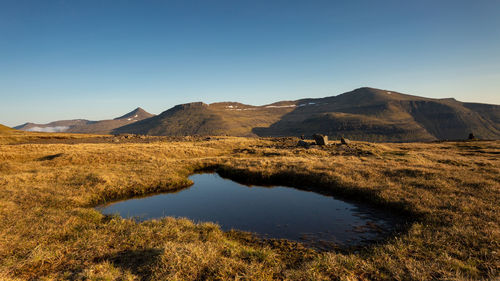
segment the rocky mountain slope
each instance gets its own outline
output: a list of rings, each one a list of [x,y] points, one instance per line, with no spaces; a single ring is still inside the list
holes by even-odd
[[[113,133],[130,133],[156,135],[224,135],[249,136],[256,136],[252,132],[253,128],[260,126],[267,126],[278,121],[280,117],[289,112],[290,107],[281,108],[259,107],[230,102],[214,103],[210,105],[200,102],[178,105],[154,117],[137,122],[114,130]]]

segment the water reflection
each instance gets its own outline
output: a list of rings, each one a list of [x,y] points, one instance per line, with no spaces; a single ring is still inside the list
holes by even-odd
[[[185,217],[197,222],[205,222],[210,221],[219,224],[224,231],[234,229],[253,232],[264,238],[283,238],[302,242],[309,246],[317,248],[327,248],[333,244],[348,245],[360,245],[381,239],[390,232],[399,219],[387,213],[365,205],[347,202],[312,192],[304,191],[292,188],[279,186],[272,187],[246,186],[227,179],[222,178],[217,174],[196,174],[189,177],[195,184],[190,187],[174,193],[165,193],[148,197],[128,200],[110,204],[101,208],[102,212],[106,214],[119,214],[123,217],[144,220],[166,216]]]

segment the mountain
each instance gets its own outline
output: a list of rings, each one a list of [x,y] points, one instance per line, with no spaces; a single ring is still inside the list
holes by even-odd
[[[397,92],[370,88],[361,88],[338,96],[309,100],[301,100],[298,107],[282,117],[280,121],[263,128],[255,128],[254,132],[258,135],[268,135],[272,136],[296,134],[302,133],[306,135],[316,132],[320,132],[336,138],[342,135],[354,139],[377,141],[422,141],[446,139],[463,139],[472,131],[478,138],[500,138],[500,125],[498,117],[500,106],[494,105],[476,104],[476,106],[450,99],[434,99],[402,94]],[[314,106],[299,106],[307,103],[314,103]],[[483,107],[490,109],[482,111]]]
[[[256,136],[252,133],[252,129],[257,126],[265,126],[278,121],[278,119],[290,110],[287,108],[273,108],[259,107],[231,102],[214,103],[210,105],[200,102],[178,105],[154,117],[140,121],[134,123],[126,126],[115,129],[113,133],[131,133],[155,135],[221,135]]]
[[[47,132],[59,132],[78,133],[101,134],[106,134],[111,132],[111,130],[154,116],[154,115],[147,112],[140,107],[120,117],[110,120],[91,121],[83,119],[67,120],[56,121],[46,124],[25,123],[25,124],[15,127],[17,129],[26,131]]]
[[[147,112],[140,107],[120,117],[110,120],[104,120],[91,122],[87,124],[83,125],[77,125],[70,128],[65,132],[76,133],[81,133],[106,134],[110,133],[114,129],[120,127],[154,116],[154,115]]]
[[[351,139],[373,141],[427,141],[443,139],[465,139],[471,131],[479,138],[492,139],[500,139],[500,106],[496,105],[458,102],[454,99],[434,99],[409,95],[391,91],[364,87],[336,96],[312,99],[304,99],[293,101],[284,101],[262,106],[255,106],[232,102],[205,104],[200,102],[178,105],[156,116],[114,129],[112,133],[130,133],[156,135],[224,135],[247,136],[309,136],[315,133],[322,133],[334,138],[344,136]]]

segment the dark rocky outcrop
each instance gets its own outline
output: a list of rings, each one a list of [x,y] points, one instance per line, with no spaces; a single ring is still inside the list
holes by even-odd
[[[324,145],[328,145],[328,136],[326,136],[322,134],[314,134],[313,137],[317,145],[323,146]]]

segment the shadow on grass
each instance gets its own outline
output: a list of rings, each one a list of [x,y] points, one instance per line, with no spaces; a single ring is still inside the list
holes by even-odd
[[[125,271],[129,271],[135,275],[144,277],[149,276],[152,274],[151,270],[152,266],[163,253],[163,249],[150,248],[146,249],[124,250],[112,255],[108,255],[98,258],[99,261],[108,261],[112,263],[115,267],[120,268]]]
[[[39,161],[43,161],[52,160],[56,158],[60,157],[64,155],[64,153],[59,153],[57,154],[49,155],[36,159]]]

